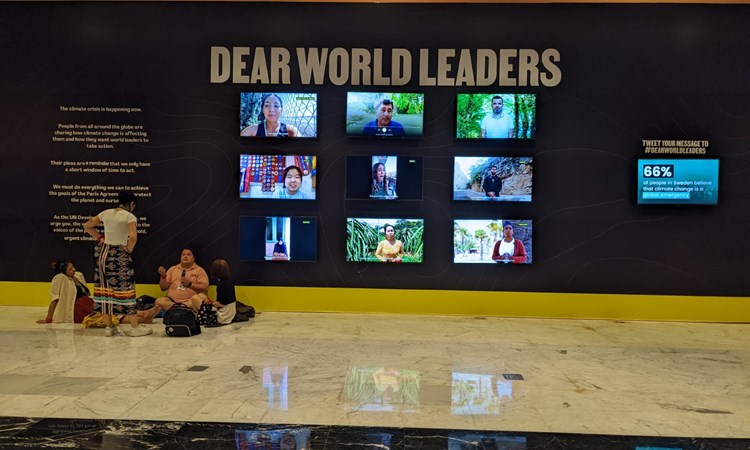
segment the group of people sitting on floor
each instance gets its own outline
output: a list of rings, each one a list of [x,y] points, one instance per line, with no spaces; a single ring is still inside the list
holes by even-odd
[[[167,295],[155,299],[155,304],[148,309],[133,311],[115,311],[114,315],[118,323],[128,323],[136,319],[140,323],[150,324],[161,311],[167,311],[176,306],[189,308],[195,312],[201,325],[210,327],[228,324],[238,319],[251,308],[237,301],[229,265],[224,259],[214,260],[210,268],[210,279],[215,280],[216,292],[216,299],[208,298],[209,274],[195,262],[195,257],[191,249],[186,248],[181,251],[180,263],[167,269],[161,265],[157,270],[160,277],[159,286]],[[66,322],[85,323],[87,318],[101,313],[100,305],[93,301],[82,273],[77,271],[71,261],[59,260],[53,264],[54,276],[51,283],[51,300],[46,317],[36,322],[41,323],[62,323]],[[238,304],[242,310],[238,318]]]

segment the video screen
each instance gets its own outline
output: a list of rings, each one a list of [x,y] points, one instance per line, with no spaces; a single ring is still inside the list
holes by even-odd
[[[239,116],[241,137],[258,138],[317,138],[317,93],[270,93],[242,92],[240,96],[240,109]]]
[[[240,260],[247,261],[286,261],[313,262],[317,260],[317,217],[277,217],[255,216],[241,216],[239,227],[240,251]]]
[[[424,223],[423,219],[347,218],[346,261],[353,262],[411,263],[423,263],[423,243]]]
[[[380,200],[408,200],[417,201],[422,200],[422,179],[423,157],[408,156],[348,155],[346,161],[346,199],[361,200],[365,199]]]
[[[241,199],[303,200],[316,200],[316,156],[306,155],[275,155],[241,154],[240,159],[240,180],[239,195]]]
[[[423,134],[424,93],[418,93],[349,92],[348,91],[346,110],[346,136],[351,137],[406,138],[422,138]]]
[[[533,176],[532,157],[462,157],[454,157],[453,199],[459,201],[499,201],[530,202],[532,198],[532,186]]]
[[[714,205],[718,204],[719,186],[719,159],[638,159],[638,204],[669,205]]]
[[[501,404],[507,404],[512,398],[512,382],[499,375],[452,372],[451,415],[489,415],[500,414]]]
[[[457,433],[453,432],[448,437],[448,450],[526,450],[527,437],[522,436],[508,436],[497,433],[485,433],[475,432]]]
[[[419,410],[420,378],[418,371],[391,367],[362,367],[352,366],[348,372],[344,383],[343,396],[344,401],[350,403],[353,411],[382,411],[415,412]]]
[[[476,219],[456,219],[454,223],[454,263],[487,263],[510,264],[532,264],[532,220]]]
[[[536,94],[470,93],[462,93],[457,95],[456,120],[456,139],[536,139]]]
[[[269,450],[273,449],[284,450],[306,450],[310,448],[310,429],[306,428],[280,428],[282,429],[252,430],[236,430],[235,435],[237,450]]]

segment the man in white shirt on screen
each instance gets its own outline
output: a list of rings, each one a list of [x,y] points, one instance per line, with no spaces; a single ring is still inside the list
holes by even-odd
[[[482,121],[481,126],[481,134],[482,138],[513,138],[514,134],[513,121],[509,114],[503,111],[504,102],[501,96],[497,95],[492,98],[491,107],[492,105],[492,114],[486,115]]]

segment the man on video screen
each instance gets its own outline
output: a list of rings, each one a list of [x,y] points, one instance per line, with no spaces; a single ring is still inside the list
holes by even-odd
[[[496,94],[491,100],[492,113],[485,116],[481,123],[481,138],[513,138],[515,131],[513,127],[513,121],[510,115],[503,110],[504,104],[502,97]]]
[[[405,137],[405,130],[402,124],[392,120],[394,109],[394,103],[388,98],[384,98],[378,102],[375,108],[376,112],[376,119],[365,125],[362,132],[362,136],[382,136]]]
[[[500,195],[502,188],[502,180],[498,174],[497,176],[497,166],[494,165],[490,167],[490,171],[488,175],[483,179],[482,187],[488,200],[497,200]]]

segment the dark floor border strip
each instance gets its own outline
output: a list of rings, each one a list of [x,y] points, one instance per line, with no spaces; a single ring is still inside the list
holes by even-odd
[[[538,449],[553,450],[564,449],[593,450],[747,450],[750,446],[750,439],[733,439],[597,435],[589,434],[533,433],[488,430],[484,431],[413,428],[401,428],[324,425],[281,425],[230,423],[141,421],[132,420],[76,419],[0,417],[0,449],[23,448],[71,448],[113,450],[128,450],[152,448],[189,450],[208,449],[259,450],[329,450],[345,448],[392,450],[525,450]]]

